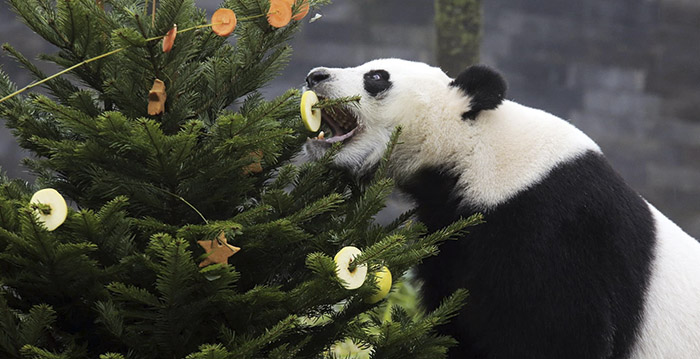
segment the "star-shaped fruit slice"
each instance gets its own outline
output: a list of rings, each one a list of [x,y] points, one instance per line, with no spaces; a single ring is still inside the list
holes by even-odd
[[[223,230],[215,240],[199,241],[197,243],[206,250],[207,256],[199,265],[200,268],[211,264],[217,264],[222,263],[227,266],[228,258],[238,252],[240,248],[228,244]]]

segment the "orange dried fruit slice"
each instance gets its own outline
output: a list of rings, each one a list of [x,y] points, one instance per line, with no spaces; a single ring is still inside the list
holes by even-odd
[[[291,21],[292,13],[291,7],[288,0],[270,0],[270,8],[267,14],[267,20],[270,25],[276,28],[280,28],[285,26]]]
[[[308,0],[304,0],[302,4],[297,9],[297,13],[291,18],[294,20],[298,21],[302,19],[308,14],[310,9]]]
[[[263,157],[263,153],[260,149],[256,151],[250,153],[250,155],[254,161],[248,165],[243,167],[243,173],[246,175],[254,174],[262,172],[263,170],[261,163]]]
[[[166,53],[172,50],[177,33],[177,26],[175,23],[173,26],[167,33],[163,39],[162,50]]]
[[[235,13],[230,9],[224,8],[220,8],[214,12],[211,19],[212,27],[212,31],[218,35],[224,37],[230,35],[234,30],[237,24],[237,19]]]
[[[305,17],[309,12],[309,2],[308,0],[304,0],[296,10],[296,12],[293,11],[293,15],[292,19],[298,21]],[[294,6],[297,2],[299,0],[284,0],[285,2],[289,4],[290,8],[294,10]]]
[[[165,103],[167,99],[167,94],[165,89],[165,85],[163,81],[159,79],[155,79],[152,87],[148,95],[148,111],[149,115],[157,115],[163,112],[165,108]]]

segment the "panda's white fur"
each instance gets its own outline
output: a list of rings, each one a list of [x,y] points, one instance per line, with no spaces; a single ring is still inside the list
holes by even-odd
[[[345,143],[335,159],[335,163],[360,175],[373,169],[379,161],[396,126],[401,126],[403,131],[392,158],[390,173],[401,187],[410,188],[426,168],[441,167],[429,175],[455,187],[443,190],[425,189],[431,196],[422,201],[430,204],[435,194],[448,198],[456,197],[459,203],[445,206],[455,218],[472,211],[485,211],[488,225],[490,212],[495,213],[531,189],[541,185],[552,173],[586,158],[602,158],[601,150],[592,140],[568,122],[542,111],[504,100],[474,112],[484,95],[480,87],[491,85],[489,75],[452,80],[439,69],[425,64],[395,59],[380,59],[352,68],[316,68],[309,74],[323,74],[320,81],[308,83],[322,97],[362,96],[359,106],[351,108],[357,118],[358,129]],[[629,253],[630,263],[648,264],[649,274],[644,274],[645,267],[625,267],[627,258],[622,247],[619,262],[613,253],[606,265],[620,267],[621,281],[626,274],[644,279],[647,288],[631,288],[615,289],[616,278],[610,279],[612,295],[591,307],[603,313],[591,320],[605,320],[608,308],[615,315],[626,303],[615,303],[615,299],[640,294],[641,319],[622,310],[625,322],[634,322],[623,333],[633,333],[637,339],[616,337],[616,318],[609,318],[609,333],[591,333],[598,337],[580,343],[601,343],[590,352],[605,358],[700,358],[700,244],[650,205],[636,217],[619,214],[624,221],[648,218],[650,229],[631,234],[628,244],[646,233],[654,237],[653,242],[640,246],[639,255]],[[495,343],[509,344],[508,339],[495,336],[482,338],[467,329],[469,324],[458,324],[449,333],[461,340],[473,340],[475,344],[462,343],[464,358],[477,352],[486,357],[504,357],[507,349],[491,347]],[[319,157],[330,145],[324,141],[310,139],[305,146],[306,153],[313,158]],[[368,94],[367,74],[374,70],[383,70],[388,77]],[[590,258],[571,258],[573,264],[589,271],[587,279],[605,277],[606,273],[596,273],[596,268],[585,262]],[[529,357],[544,353],[569,353],[565,349],[549,352],[544,349],[516,349],[521,357]],[[542,269],[536,260],[523,263],[534,263],[533,273],[547,273],[547,258],[541,258]],[[620,193],[616,183],[612,193],[632,202],[630,209],[635,207],[635,194]],[[605,201],[587,201],[582,210],[595,212],[597,208],[589,208]],[[555,229],[546,228],[542,235],[542,242],[558,240],[548,237]],[[485,274],[500,270],[484,264],[477,268]],[[558,323],[538,323],[546,332]],[[476,307],[495,311],[503,308],[478,307],[480,298],[475,298]],[[556,288],[540,288],[556,297]],[[603,228],[615,228],[615,223],[600,223]],[[561,315],[574,306],[565,302]],[[565,260],[553,267],[557,271],[567,264]],[[607,178],[597,189],[604,193]],[[541,283],[562,283],[560,278]],[[464,251],[463,247],[451,247],[457,252]],[[631,347],[616,348],[618,342]],[[588,294],[575,284],[565,283]],[[578,313],[588,325],[585,313]],[[458,331],[470,332],[460,338]],[[578,253],[565,253],[566,259]],[[498,264],[499,257],[488,259]],[[585,357],[585,350],[575,354]],[[595,177],[588,168],[586,174]],[[532,233],[538,229],[526,228]]]
[[[638,341],[631,358],[681,358],[685,359],[700,358],[700,247],[695,239],[691,237],[649,203],[655,219],[657,231],[656,257],[654,263],[644,311],[644,317]]]

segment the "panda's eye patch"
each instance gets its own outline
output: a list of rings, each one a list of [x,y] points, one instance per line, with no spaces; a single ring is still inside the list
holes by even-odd
[[[391,87],[391,83],[389,80],[390,76],[388,72],[384,70],[373,70],[364,74],[364,88],[370,95],[374,97]]]

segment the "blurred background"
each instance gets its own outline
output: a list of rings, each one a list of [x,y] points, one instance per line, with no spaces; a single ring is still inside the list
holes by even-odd
[[[540,108],[571,121],[596,141],[622,176],[649,201],[696,238],[700,238],[700,0],[589,0],[580,2],[551,0],[489,0],[482,3],[482,35],[480,43],[480,62],[498,68],[509,82],[508,98],[530,106]],[[308,23],[293,42],[294,54],[286,71],[265,90],[268,97],[277,96],[290,87],[300,87],[308,70],[317,66],[355,66],[372,59],[383,57],[398,57],[438,65],[434,0],[337,0],[319,11],[324,17],[313,23]],[[9,42],[31,59],[40,52],[52,52],[51,48],[16,19],[5,2],[0,0],[0,42]],[[19,163],[27,154],[18,148],[9,130],[0,124],[0,167],[11,177],[32,178]],[[0,54],[0,65],[20,87],[33,80],[5,54]],[[219,1],[195,0],[210,13],[218,7]],[[44,66],[45,72],[52,73],[57,69]],[[456,77],[455,69],[448,73]],[[398,208],[394,201],[390,207]]]

